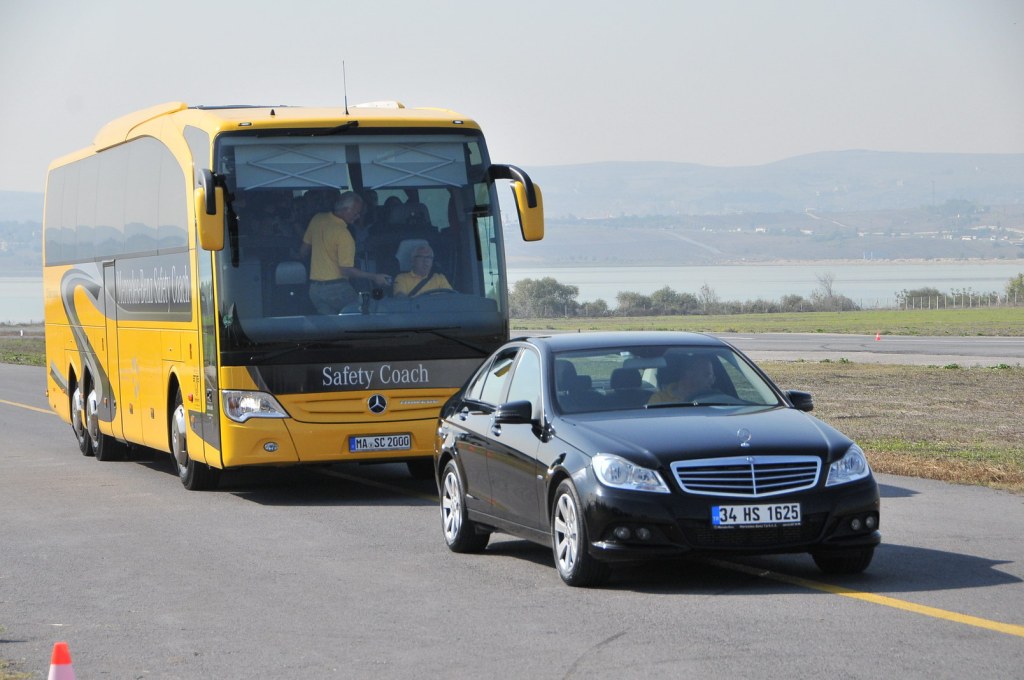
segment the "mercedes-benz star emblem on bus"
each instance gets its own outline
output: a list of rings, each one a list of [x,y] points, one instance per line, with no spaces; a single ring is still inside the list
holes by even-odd
[[[381,414],[387,409],[387,400],[382,394],[373,394],[368,400],[368,407],[371,412],[375,414]]]

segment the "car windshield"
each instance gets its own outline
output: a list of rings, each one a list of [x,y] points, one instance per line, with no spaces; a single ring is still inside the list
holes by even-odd
[[[556,353],[554,357],[554,378],[555,400],[562,413],[578,413],[630,409],[666,409],[702,406],[778,406],[781,402],[772,387],[747,360],[728,347],[675,346],[638,346],[636,347],[606,348]]]

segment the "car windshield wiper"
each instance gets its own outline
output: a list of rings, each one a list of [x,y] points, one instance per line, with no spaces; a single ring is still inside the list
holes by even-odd
[[[705,403],[695,402],[688,402],[682,401],[680,402],[664,402],[652,404],[646,404],[643,408],[650,409],[673,408],[683,408],[710,405]]]

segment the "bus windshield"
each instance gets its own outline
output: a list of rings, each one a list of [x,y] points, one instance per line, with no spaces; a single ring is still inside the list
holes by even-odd
[[[382,351],[384,343],[392,354],[405,345],[420,358],[483,356],[507,335],[507,309],[498,204],[483,140],[478,131],[361,130],[355,127],[333,130],[265,130],[221,135],[214,150],[215,171],[224,181],[227,199],[225,247],[212,256],[218,291],[217,302],[223,363],[293,361],[288,348],[312,349],[343,345],[362,354]],[[349,225],[353,266],[363,272],[388,274],[395,285],[380,285],[363,278],[348,277],[355,294],[338,312],[320,313],[310,299],[311,268],[301,249],[309,221],[319,214],[332,212],[339,197],[350,190],[363,198],[363,213]],[[432,267],[420,263],[416,277],[397,278],[413,269],[415,257],[427,261],[432,254]],[[398,284],[424,281],[419,287]]]

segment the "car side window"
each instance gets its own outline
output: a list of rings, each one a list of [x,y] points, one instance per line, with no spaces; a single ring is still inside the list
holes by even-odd
[[[472,379],[466,390],[466,399],[477,401],[481,401],[481,395],[484,383],[489,372],[489,365],[481,368],[478,372]]]
[[[540,404],[541,385],[539,357],[536,352],[528,349],[522,349],[519,359],[512,377],[506,401],[510,402],[523,400],[531,402],[536,410]]]
[[[510,348],[496,356],[486,373],[479,398],[482,402],[496,405],[500,402],[503,391],[508,379],[513,363],[518,352],[518,348]]]

